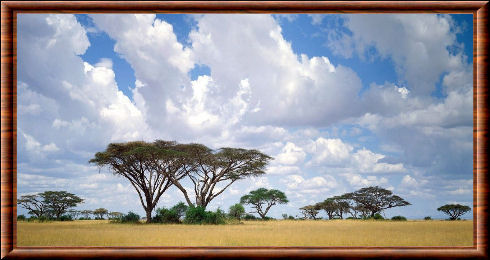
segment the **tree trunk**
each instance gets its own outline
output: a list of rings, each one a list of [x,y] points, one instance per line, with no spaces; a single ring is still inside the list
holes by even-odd
[[[146,210],[146,223],[151,223],[151,215],[152,209],[148,208]]]

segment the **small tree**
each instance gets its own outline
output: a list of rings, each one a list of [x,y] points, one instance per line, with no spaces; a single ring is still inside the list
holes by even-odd
[[[357,205],[361,207],[364,210],[368,210],[370,214],[370,217],[374,217],[374,215],[381,212],[386,209],[403,206],[412,205],[406,201],[402,198],[398,196],[393,194],[390,190],[385,189],[378,186],[373,187],[369,187],[363,188],[350,194],[349,195],[351,199],[355,201]]]
[[[120,212],[110,212],[109,215],[109,219],[114,220],[120,220],[123,216],[124,214]]]
[[[104,208],[98,208],[93,211],[93,213],[96,217],[94,218],[99,219],[104,219],[104,216],[108,214],[108,210]]]
[[[241,197],[240,202],[242,204],[250,204],[254,206],[251,206],[257,210],[251,213],[258,213],[262,219],[266,219],[266,215],[271,207],[277,203],[282,204],[289,202],[285,194],[278,190],[273,189],[269,190],[264,188],[259,188],[259,189],[252,191],[247,195]]]
[[[326,213],[328,218],[331,219],[335,218],[335,217],[337,214],[338,206],[335,200],[331,198],[329,198],[324,201],[316,204],[315,203],[314,208],[317,210],[324,210]]]
[[[447,204],[442,206],[437,209],[439,211],[441,211],[450,216],[450,220],[457,220],[458,218],[466,213],[472,209],[468,206],[457,204]]]
[[[91,214],[92,216],[93,212],[92,210],[81,210],[80,213],[83,217],[85,219],[89,219],[90,217]]]
[[[54,217],[58,219],[64,214],[71,208],[76,207],[78,204],[83,202],[83,199],[71,193],[64,191],[46,191],[38,195],[43,198],[43,202],[46,207],[47,212]]]
[[[32,195],[24,195],[20,197],[17,201],[18,204],[22,207],[26,209],[27,209],[29,214],[34,215],[38,218],[44,215],[46,210],[46,204],[45,206],[43,199],[38,195],[40,194],[36,194]]]
[[[317,207],[313,205],[308,205],[301,208],[300,209],[305,218],[312,219],[316,220],[319,212],[317,209]],[[287,215],[286,216],[287,218]]]
[[[239,220],[241,220],[241,217],[245,214],[245,210],[242,204],[238,203],[233,205],[229,207],[229,213],[228,215],[233,218],[235,218]]]

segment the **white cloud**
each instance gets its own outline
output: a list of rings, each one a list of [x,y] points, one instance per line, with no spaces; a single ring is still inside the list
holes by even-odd
[[[321,137],[309,145],[308,151],[313,154],[313,157],[309,163],[312,164],[317,164],[338,165],[344,162],[348,159],[353,148],[352,146],[343,142],[339,139],[326,139]]]
[[[389,56],[395,63],[398,74],[408,83],[409,90],[416,95],[428,95],[435,89],[435,85],[442,73],[448,72],[457,67],[461,69],[463,65],[462,61],[464,57],[460,53],[452,54],[448,51],[449,47],[457,45],[454,24],[450,16],[444,15],[420,14],[357,14],[353,15],[346,15],[344,22],[346,27],[351,31],[353,35],[343,34],[337,37],[337,42],[330,43],[330,47],[338,53],[347,56],[355,50],[362,58],[370,47],[374,47],[379,55],[384,58]]]
[[[288,141],[284,147],[283,147],[282,151],[283,152],[276,156],[276,158],[278,162],[283,164],[292,165],[303,162],[306,156],[306,154],[301,147],[296,146],[294,143],[289,142]]]
[[[357,166],[361,173],[382,173],[397,172],[401,172],[405,171],[402,163],[395,164],[391,164],[387,163],[379,162],[378,161],[386,157],[384,155],[375,153],[364,148],[359,150],[358,150],[352,155],[353,161]]]
[[[364,177],[358,174],[348,173],[343,173],[345,174],[341,174],[348,182],[352,187],[357,188],[371,186],[380,186],[389,190],[393,190],[393,186],[386,186],[389,185],[388,179],[384,177],[379,178],[378,176],[368,176]]]

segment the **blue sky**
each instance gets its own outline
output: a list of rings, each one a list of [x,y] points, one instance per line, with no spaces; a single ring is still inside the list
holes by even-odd
[[[112,142],[159,139],[202,143],[214,149],[227,146],[258,149],[274,157],[264,176],[238,181],[209,205],[210,209],[221,208],[226,210],[251,190],[262,187],[279,189],[287,193],[290,203],[273,207],[269,215],[280,219],[282,213],[300,216],[300,207],[364,187],[378,185],[391,190],[411,202],[411,206],[386,210],[385,216],[403,215],[409,218],[444,218],[436,209],[445,203],[460,203],[472,206],[472,15],[404,14],[370,14],[206,15],[161,14],[153,15],[19,14],[18,22],[18,195],[53,190],[68,190],[86,199],[79,209],[107,208],[111,211],[144,213],[136,193],[127,181],[86,163],[92,156]],[[185,200],[177,189],[172,188],[164,194],[158,205],[168,207]],[[19,215],[26,211],[18,208]]]

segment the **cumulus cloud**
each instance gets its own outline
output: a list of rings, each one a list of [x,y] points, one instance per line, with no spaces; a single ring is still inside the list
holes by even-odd
[[[463,57],[461,53],[452,54],[448,51],[450,47],[457,45],[454,22],[450,16],[444,15],[420,14],[356,14],[345,16],[344,25],[352,34],[344,33],[337,37],[338,41],[332,41],[330,47],[338,53],[349,56],[354,52],[364,57],[370,47],[374,47],[378,55],[384,58],[390,58],[395,62],[398,73],[407,83],[410,91],[417,95],[428,95],[435,89],[435,85],[442,74],[451,71],[456,67],[462,68]],[[456,77],[455,73],[448,78]]]

